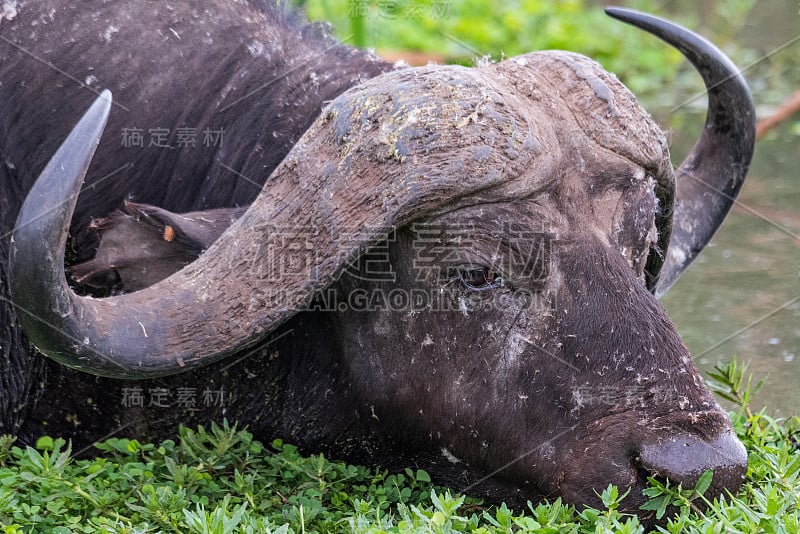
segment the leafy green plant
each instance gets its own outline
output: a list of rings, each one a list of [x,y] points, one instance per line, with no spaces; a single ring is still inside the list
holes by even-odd
[[[332,23],[338,37],[352,45],[387,50],[404,50],[433,53],[436,58],[451,62],[470,63],[485,57],[500,59],[537,50],[556,49],[578,51],[596,59],[621,76],[628,85],[638,93],[659,90],[681,60],[680,53],[667,47],[659,47],[649,36],[608,19],[599,7],[584,0],[569,0],[554,2],[539,0],[499,3],[488,0],[311,0],[302,4],[312,20],[323,20]],[[654,12],[657,4],[650,0],[638,0],[635,7]]]
[[[404,57],[404,52],[417,52],[434,61],[467,64],[486,58],[496,60],[537,50],[557,49],[575,51],[593,58],[619,77],[650,110],[664,115],[677,107],[702,114],[705,110],[704,89],[700,79],[678,52],[642,32],[605,17],[600,4],[589,0],[521,0],[500,3],[489,0],[294,0],[293,5],[306,11],[311,20],[330,22],[338,38],[354,46],[377,49],[379,53],[391,52],[391,57]],[[627,0],[618,2],[626,7],[662,15],[699,32],[723,49],[744,71],[754,93],[760,117],[768,115],[795,90],[800,82],[799,56],[789,50],[776,52],[776,45],[765,44],[770,40],[748,38],[748,25],[763,6],[753,0],[716,1],[711,3],[680,0],[666,3],[653,0]],[[796,135],[800,132],[799,122],[788,122],[785,132]]]
[[[736,415],[738,419],[744,415],[752,419],[753,414],[750,408],[753,399],[765,383],[762,379],[752,386],[752,375],[748,374],[748,365],[741,363],[734,359],[731,363],[723,364],[717,364],[709,374],[708,386],[720,397],[738,406],[741,412]]]
[[[157,445],[116,437],[97,444],[98,456],[90,459],[72,459],[69,444],[59,438],[41,437],[34,447],[14,446],[11,438],[0,439],[0,451],[6,448],[5,462],[0,464],[0,523],[4,533],[75,532],[137,533],[154,532],[226,533],[231,532],[288,534],[334,532],[377,533],[497,533],[520,532],[569,533],[640,533],[646,531],[637,516],[619,511],[627,495],[611,485],[600,494],[603,508],[578,510],[561,502],[529,504],[526,510],[510,510],[505,504],[495,507],[432,485],[427,472],[409,469],[394,474],[330,461],[321,455],[303,456],[296,447],[277,440],[265,447],[248,432],[224,423],[208,428],[180,429],[176,438]],[[753,383],[746,366],[736,361],[716,367],[710,378],[711,386],[736,407],[731,415],[734,429],[749,451],[749,468],[744,486],[736,494],[710,499],[705,495],[714,477],[710,471],[702,476],[694,488],[687,489],[651,478],[645,493],[650,500],[642,507],[662,520],[658,532],[800,532],[800,450],[800,419],[777,420],[749,406],[761,382]]]
[[[11,454],[11,448],[16,440],[16,437],[9,435],[0,435],[0,466],[5,466],[6,462]]]
[[[643,491],[644,495],[651,498],[642,506],[642,510],[651,510],[656,512],[656,518],[661,520],[669,506],[678,507],[684,512],[690,509],[699,514],[703,514],[692,501],[703,499],[703,495],[710,485],[713,477],[713,471],[709,470],[703,473],[694,488],[685,490],[681,486],[671,487],[669,481],[662,482],[654,478],[648,478],[650,486]],[[704,498],[705,504],[710,504],[708,500]]]

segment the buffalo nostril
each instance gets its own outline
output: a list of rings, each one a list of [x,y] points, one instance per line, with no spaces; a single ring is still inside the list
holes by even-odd
[[[682,484],[683,488],[693,488],[702,474],[710,468],[714,473],[711,490],[716,495],[726,489],[734,493],[743,482],[747,469],[747,451],[732,431],[726,431],[711,439],[703,439],[698,436],[682,432],[675,435],[665,437],[656,442],[643,444],[639,454],[641,466],[655,476],[668,478],[673,482]]]

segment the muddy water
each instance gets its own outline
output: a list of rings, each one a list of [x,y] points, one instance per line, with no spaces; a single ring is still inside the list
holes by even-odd
[[[756,399],[759,406],[767,405],[770,412],[781,415],[800,414],[800,138],[787,126],[758,143],[750,174],[740,196],[741,205],[735,207],[709,246],[662,300],[700,367],[709,370],[719,361],[728,361],[734,354],[741,360],[750,362],[750,367],[757,377],[764,378],[766,384]],[[700,125],[695,124],[676,134],[678,146],[687,143],[691,131],[697,131]],[[675,152],[682,152],[685,147],[677,146]]]
[[[758,142],[750,174],[740,196],[741,205],[735,207],[710,245],[664,298],[663,302],[700,367],[709,371],[718,361],[729,361],[733,355],[748,363],[757,378],[763,378],[767,384],[756,398],[758,406],[767,406],[769,412],[784,416],[800,413],[800,125],[789,121]],[[800,87],[800,5],[794,0],[756,1],[745,17],[738,17],[734,27],[724,24],[722,1],[705,0],[701,5],[685,1],[680,8],[685,16],[686,10],[710,32],[709,37],[724,47],[734,41],[750,52],[737,51],[737,63],[747,68],[746,77],[751,87],[759,116],[766,116],[773,112],[774,105]],[[702,127],[704,102],[702,98],[685,106],[679,105],[702,88],[695,78],[693,88],[687,88],[685,74],[677,82],[684,95],[665,95],[644,104],[659,118],[659,123],[671,127],[673,160],[679,163]]]

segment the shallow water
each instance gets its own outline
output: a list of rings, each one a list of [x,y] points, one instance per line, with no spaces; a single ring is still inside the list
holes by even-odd
[[[750,369],[757,378],[765,378],[766,385],[756,398],[756,406],[768,406],[770,413],[785,416],[800,413],[800,136],[795,135],[785,126],[758,143],[750,173],[739,197],[740,205],[735,206],[712,242],[662,300],[701,369],[710,370],[719,361],[729,361],[735,354],[741,361],[750,361]],[[687,143],[689,134],[679,133],[676,144]],[[698,124],[684,130],[698,132]]]
[[[765,386],[757,396],[755,406],[768,406],[768,412],[782,416],[800,413],[800,127],[790,120],[758,141],[750,173],[735,207],[711,243],[662,301],[702,370],[711,370],[717,362],[730,360],[734,356],[749,363],[756,379],[765,379]],[[739,49],[736,59],[751,86],[759,118],[773,112],[770,107],[800,87],[800,74],[797,59],[800,49],[800,5],[794,0],[756,1],[747,15],[739,19],[735,27],[726,27],[722,0],[712,1],[703,2],[703,10],[688,1],[681,5],[706,28],[715,27],[719,35],[705,33],[724,48],[733,41],[750,50],[749,55]],[[664,95],[655,102],[644,102],[666,126],[672,127],[672,159],[678,164],[702,128],[704,104],[701,98],[685,107],[676,105],[702,89],[694,73],[687,77],[684,72],[677,84],[686,95]],[[698,85],[693,89],[686,89],[686,80]]]

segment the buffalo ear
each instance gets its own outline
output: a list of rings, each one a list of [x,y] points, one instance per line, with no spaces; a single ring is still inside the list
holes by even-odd
[[[95,257],[91,260],[72,266],[69,270],[70,277],[78,284],[106,292],[137,291],[161,281],[193,261],[231,225],[247,208],[233,208],[178,214],[150,205],[126,202],[122,211],[116,211],[103,218],[92,221],[90,228],[100,233],[100,242]]]

